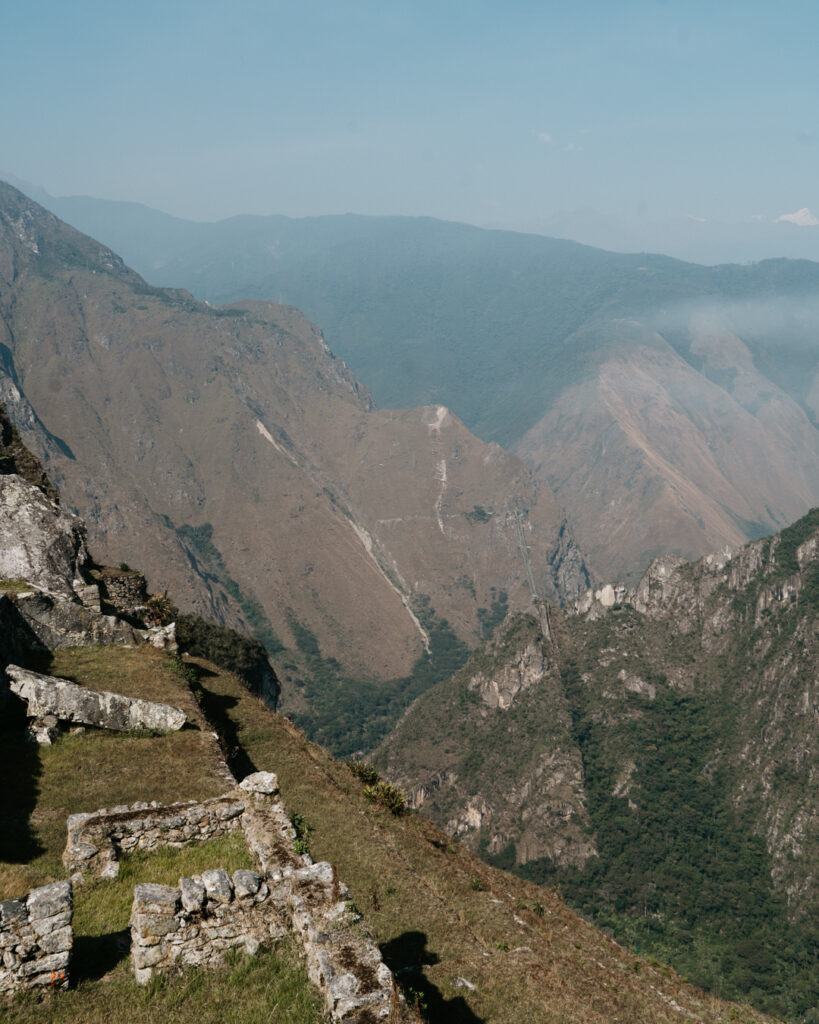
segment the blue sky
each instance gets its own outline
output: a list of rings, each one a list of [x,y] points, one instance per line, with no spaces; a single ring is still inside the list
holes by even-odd
[[[420,214],[524,228],[563,211],[589,207],[618,218],[769,218],[807,205],[819,212],[819,4],[738,2],[489,2],[276,2],[185,0],[139,3],[29,0],[24,6],[4,0],[0,44],[0,83],[3,99],[0,168],[52,192],[137,200],[182,216],[209,220],[240,212],[306,214],[342,212]]]

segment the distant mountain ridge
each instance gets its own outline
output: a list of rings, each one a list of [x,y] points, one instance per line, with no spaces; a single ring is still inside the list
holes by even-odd
[[[143,566],[152,588],[186,595],[187,609],[233,625],[250,625],[280,660],[285,704],[305,712],[305,695],[321,674],[326,700],[341,687],[349,700],[360,700],[359,683],[407,679],[421,663],[426,674],[444,671],[445,654],[477,643],[488,621],[530,600],[529,570],[537,592],[557,599],[587,586],[588,574],[558,504],[545,483],[516,457],[478,440],[442,405],[401,412],[374,412],[368,393],[325,345],[320,331],[292,308],[256,302],[215,310],[183,291],[150,287],[106,246],[82,235],[10,187],[0,185],[0,392],[25,440],[42,458],[68,505],[86,517],[93,550]],[[325,716],[338,729],[340,713],[334,705]],[[400,703],[403,683],[395,682],[391,699]]]
[[[294,304],[323,326],[330,346],[341,355],[382,407],[444,404],[482,438],[497,441],[539,467],[573,522],[592,569],[600,576],[637,578],[653,556],[672,549],[689,558],[781,528],[819,501],[819,263],[771,259],[752,266],[699,266],[656,255],[610,253],[562,240],[419,218],[338,216],[313,218],[238,217],[212,224],[185,222],[139,206],[88,199],[49,200],[64,218],[101,236],[156,284],[182,285],[211,302],[259,297]]]

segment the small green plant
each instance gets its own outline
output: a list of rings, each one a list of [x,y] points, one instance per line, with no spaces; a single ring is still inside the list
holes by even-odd
[[[296,837],[293,846],[294,852],[300,855],[306,855],[310,853],[309,846],[310,826],[302,815],[295,811],[290,817],[290,821],[296,833]]]
[[[399,816],[406,810],[406,797],[398,787],[384,781],[380,781],[375,784],[367,785],[364,790],[364,795],[369,801],[379,803],[394,815]]]
[[[484,885],[480,877],[474,875],[470,877],[470,889],[477,892],[484,891]]]
[[[151,625],[166,625],[173,621],[176,617],[177,610],[166,593],[152,595],[146,602],[147,613],[146,618]]]
[[[536,901],[532,907],[533,912],[539,917],[543,917],[545,913],[545,909],[542,903]]]
[[[381,781],[380,776],[374,766],[366,762],[350,759],[345,762],[346,766],[354,776],[363,782],[366,786],[375,786]]]

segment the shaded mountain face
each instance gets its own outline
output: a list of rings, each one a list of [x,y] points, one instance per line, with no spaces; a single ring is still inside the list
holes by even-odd
[[[529,600],[531,588],[552,598],[578,592],[589,580],[552,493],[518,458],[476,438],[441,405],[404,412],[374,411],[369,395],[327,348],[319,331],[294,309],[258,302],[216,310],[184,293],[150,287],[107,248],[70,228],[12,188],[0,187],[0,391],[26,442],[41,456],[66,505],[86,517],[91,548],[103,559],[123,558],[147,572],[151,589],[184,595],[185,608],[230,625],[249,624],[273,651],[282,643],[296,652],[282,676],[295,702],[301,655],[319,657],[328,689],[341,675],[379,680],[408,676],[445,626],[451,641],[475,645],[488,621]]]
[[[734,545],[781,528],[819,502],[819,264],[775,259],[751,266],[702,267],[659,256],[614,254],[559,240],[424,219],[345,217],[239,217],[213,224],[185,222],[139,206],[86,199],[49,200],[60,215],[117,247],[151,282],[186,286],[202,298],[222,302],[246,298],[274,299],[296,305],[324,327],[329,342],[384,407],[443,403],[482,438],[499,442],[541,469],[567,511],[598,575],[636,580],[655,554],[674,550],[691,559],[724,544]]]
[[[650,949],[673,951],[676,964],[690,976],[778,1012],[803,1013],[816,1001],[815,923],[819,918],[819,893],[815,871],[819,855],[819,749],[819,509],[778,535],[692,563],[673,557],[656,560],[634,589],[612,585],[589,591],[567,611],[513,616],[454,678],[435,687],[416,701],[377,753],[376,762],[411,793],[415,806],[487,858],[540,881],[559,882],[573,901],[620,936]]]

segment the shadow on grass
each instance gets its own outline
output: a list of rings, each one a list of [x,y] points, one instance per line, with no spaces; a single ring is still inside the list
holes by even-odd
[[[239,703],[238,697],[218,694],[208,690],[203,684],[202,679],[214,673],[197,666],[198,683],[197,688],[197,698],[202,711],[223,742],[228,766],[236,778],[240,780],[257,771],[256,766],[239,742],[237,728],[228,711]]]
[[[446,999],[439,989],[424,976],[423,967],[439,963],[438,955],[427,949],[427,935],[419,931],[409,931],[381,945],[380,949],[385,962],[392,971],[409,1004],[418,1006],[424,1020],[431,1024],[485,1024],[484,1019],[478,1017],[470,1008],[462,996]]]
[[[72,981],[99,980],[111,971],[128,956],[130,948],[130,931],[125,930],[98,936],[77,935],[74,940],[71,964]]]
[[[15,695],[8,692],[0,718],[0,778],[4,779],[0,791],[0,861],[11,863],[25,863],[44,852],[31,829],[30,817],[36,806],[39,789],[38,782],[41,772],[40,751],[38,745],[26,739],[27,718],[25,702]]]

